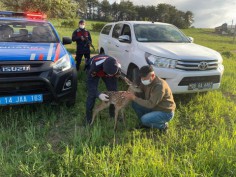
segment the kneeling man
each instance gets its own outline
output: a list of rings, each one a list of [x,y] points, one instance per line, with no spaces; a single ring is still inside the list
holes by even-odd
[[[125,96],[133,101],[132,106],[135,111],[137,115],[141,120],[142,123],[144,127],[156,128],[160,130],[165,132],[167,130],[168,126],[168,122],[174,117],[174,113],[176,106],[173,97],[172,92],[168,85],[166,81],[156,76],[152,67],[152,66],[147,65],[142,67],[139,72],[140,72],[141,82],[140,87],[143,92],[142,95],[137,95],[137,96],[132,93],[127,93]]]

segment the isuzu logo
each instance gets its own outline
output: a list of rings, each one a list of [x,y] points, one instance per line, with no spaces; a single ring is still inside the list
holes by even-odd
[[[198,66],[199,69],[202,70],[206,70],[208,67],[208,63],[206,62],[200,62]]]
[[[30,71],[30,65],[26,65],[28,66],[2,66],[1,69],[2,72],[21,72]]]

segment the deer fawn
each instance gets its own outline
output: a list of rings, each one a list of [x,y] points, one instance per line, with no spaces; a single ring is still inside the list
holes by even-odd
[[[101,104],[97,105],[94,110],[93,113],[92,120],[90,125],[92,125],[94,121],[97,114],[104,109],[110,106],[110,104],[114,104],[115,108],[115,121],[114,130],[116,130],[117,124],[118,114],[120,110],[122,115],[123,121],[124,124],[124,109],[128,104],[131,101],[127,99],[122,95],[127,92],[141,92],[141,91],[138,87],[138,86],[134,84],[125,77],[121,77],[129,86],[128,90],[126,91],[107,91],[102,93],[109,95],[109,101],[102,101]]]

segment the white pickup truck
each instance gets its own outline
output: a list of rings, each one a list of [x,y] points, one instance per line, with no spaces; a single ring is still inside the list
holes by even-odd
[[[104,26],[100,33],[99,40],[99,50],[100,52],[111,56],[117,59],[121,65],[122,72],[135,82],[138,82],[140,79],[138,75],[139,68],[145,65],[153,65],[156,75],[166,80],[172,90],[172,92],[176,94],[181,93],[188,93],[211,90],[219,88],[224,68],[222,64],[223,61],[221,56],[218,52],[206,47],[194,44],[192,38],[185,35],[176,27],[170,24],[165,23],[137,21],[120,21],[122,22],[109,23]]]

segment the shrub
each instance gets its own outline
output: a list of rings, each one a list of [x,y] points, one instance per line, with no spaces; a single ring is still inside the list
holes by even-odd
[[[76,20],[64,20],[66,21],[62,21],[61,24],[62,27],[74,27],[72,28],[77,27],[78,23]]]
[[[105,24],[103,23],[93,23],[92,26],[92,31],[95,31],[100,32],[102,28],[103,28]]]
[[[225,52],[220,53],[227,58],[230,58],[234,56],[234,54],[232,52],[228,51],[223,51]]]

